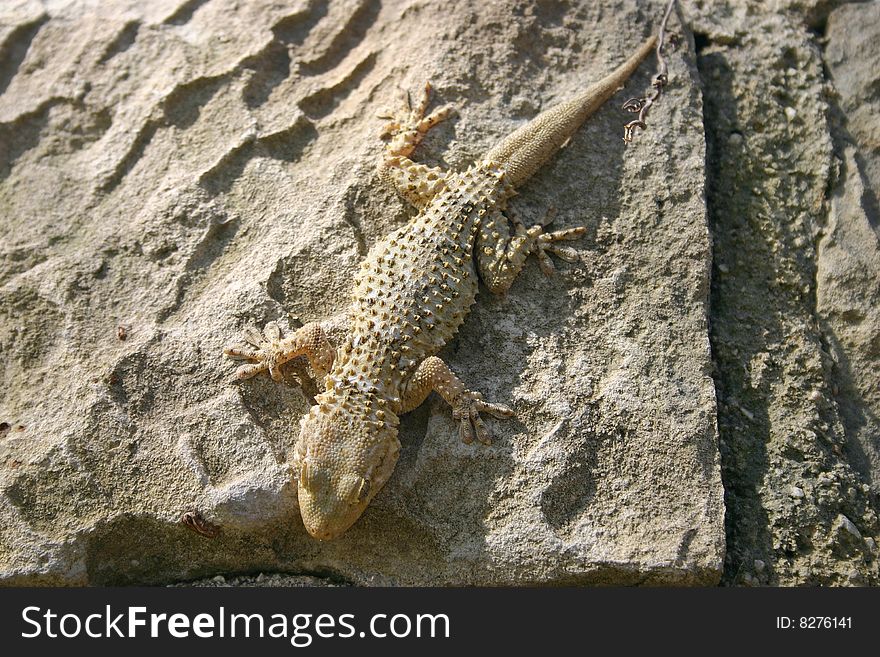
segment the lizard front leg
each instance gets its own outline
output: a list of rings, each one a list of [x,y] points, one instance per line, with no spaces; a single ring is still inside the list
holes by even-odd
[[[272,378],[277,381],[282,381],[280,366],[288,361],[301,355],[306,355],[316,375],[321,378],[330,370],[335,357],[335,351],[322,325],[316,322],[309,323],[296,330],[292,335],[286,338],[281,338],[281,331],[276,322],[268,322],[262,334],[254,327],[247,327],[243,332],[243,338],[251,346],[231,346],[224,349],[224,354],[233,359],[255,361],[238,368],[235,375],[236,381],[250,378],[261,372],[268,370]]]
[[[385,148],[385,158],[383,164],[383,175],[405,199],[418,209],[422,208],[441,190],[445,187],[445,172],[438,167],[431,167],[415,162],[409,157],[429,130],[450,115],[452,108],[446,105],[425,116],[430,97],[431,87],[430,83],[426,83],[421,102],[414,109],[410,104],[407,95],[407,107],[402,117],[384,117],[392,120],[384,127],[381,137],[390,141]]]
[[[475,246],[478,269],[481,278],[491,292],[498,294],[506,292],[522,269],[528,256],[533,253],[537,256],[542,270],[547,275],[551,275],[555,268],[547,252],[552,253],[569,262],[576,259],[576,254],[573,250],[558,246],[555,242],[578,239],[587,231],[585,227],[576,227],[546,233],[543,225],[536,225],[527,229],[523,223],[515,219],[511,220],[514,225],[514,231],[511,235],[508,225],[508,218],[498,210],[492,210],[481,224]]]
[[[498,418],[510,418],[515,414],[511,409],[503,405],[485,402],[480,393],[467,390],[460,380],[438,356],[431,356],[423,361],[408,380],[402,396],[402,413],[412,410],[420,405],[432,391],[436,391],[453,409],[453,418],[459,422],[459,435],[466,444],[473,442],[474,432],[481,443],[490,444],[492,435],[478,414],[484,411]]]

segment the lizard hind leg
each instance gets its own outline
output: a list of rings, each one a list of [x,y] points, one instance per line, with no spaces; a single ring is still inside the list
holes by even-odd
[[[407,383],[402,398],[402,413],[412,410],[420,405],[432,391],[436,391],[453,408],[453,418],[459,422],[459,434],[463,442],[470,444],[476,435],[478,441],[487,445],[491,443],[491,433],[480,416],[480,412],[486,412],[498,418],[508,418],[514,415],[514,411],[503,405],[486,402],[480,393],[468,390],[449,367],[438,356],[431,356],[422,361]]]
[[[544,223],[527,228],[522,222],[515,218],[510,219],[515,231],[511,234],[508,224],[508,218],[498,210],[493,211],[481,225],[476,242],[476,252],[478,269],[482,280],[493,293],[500,294],[507,290],[521,271],[528,256],[534,252],[545,275],[551,275],[555,268],[548,254],[551,253],[570,263],[577,259],[577,253],[572,249],[560,246],[558,242],[578,239],[586,232],[586,228],[581,226],[549,232],[545,232],[545,226],[551,223],[554,210],[550,209]]]

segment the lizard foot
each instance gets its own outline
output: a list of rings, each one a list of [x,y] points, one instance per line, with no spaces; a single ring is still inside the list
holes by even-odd
[[[268,322],[264,328],[263,333],[253,326],[246,327],[243,331],[242,337],[251,347],[233,346],[224,348],[224,354],[232,359],[255,361],[239,367],[235,374],[235,380],[242,380],[250,378],[264,371],[268,370],[274,381],[282,381],[280,365],[289,360],[289,356],[285,357],[289,349],[283,342],[281,338],[281,330],[276,322]]]
[[[507,406],[485,402],[480,393],[465,390],[453,401],[453,419],[459,421],[459,435],[464,443],[471,444],[475,434],[478,441],[486,445],[491,444],[491,432],[480,417],[480,412],[486,412],[497,418],[508,418],[514,416],[514,411]]]
[[[242,365],[236,372],[235,379],[240,380],[250,378],[261,372],[268,370],[275,382],[283,379],[280,366],[288,361],[301,355],[306,355],[316,376],[323,377],[330,369],[334,361],[335,351],[321,325],[316,322],[311,322],[298,329],[287,338],[282,338],[281,330],[276,322],[268,322],[262,334],[254,327],[247,327],[243,332],[243,339],[251,346],[231,346],[223,350],[228,357],[236,359],[254,361],[249,364]]]
[[[556,242],[579,239],[586,231],[585,227],[576,227],[550,232],[545,232],[545,228],[553,222],[556,214],[556,208],[551,206],[547,211],[543,220],[540,225],[534,225],[527,233],[534,238],[533,251],[537,257],[542,272],[546,275],[552,275],[555,271],[555,267],[548,253],[552,253],[566,262],[577,262],[577,253],[574,249],[555,245]]]
[[[508,216],[520,234],[525,233],[527,240],[526,245],[531,244],[531,252],[535,254],[543,273],[549,276],[555,272],[555,267],[548,254],[552,253],[566,262],[576,262],[578,258],[577,252],[573,249],[555,244],[558,242],[578,239],[586,233],[586,228],[582,226],[570,228],[549,232],[545,232],[546,227],[552,223],[556,214],[556,208],[551,206],[547,211],[542,222],[526,230],[521,220],[514,214],[508,211]]]
[[[555,245],[556,242],[580,239],[586,232],[586,228],[582,226],[564,229],[547,233],[543,232],[543,226],[534,226],[540,230],[535,237],[534,251],[542,271],[546,275],[552,275],[555,271],[555,267],[548,253],[552,253],[566,262],[576,262],[578,258],[577,252],[571,248]]]
[[[407,93],[406,98],[406,107],[402,116],[379,116],[391,121],[382,129],[381,138],[390,140],[386,149],[388,156],[409,156],[430,129],[450,116],[453,110],[451,106],[445,106],[435,110],[426,116],[425,113],[429,104],[432,88],[431,83],[427,81],[420,103],[414,108]]]

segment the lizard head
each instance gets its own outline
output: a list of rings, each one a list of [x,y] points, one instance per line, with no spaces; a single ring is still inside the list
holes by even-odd
[[[383,410],[370,400],[339,399],[332,395],[321,395],[304,420],[296,449],[295,465],[298,469],[298,496],[301,514],[307,531],[315,538],[329,540],[338,537],[356,521],[390,476],[397,461],[400,444],[397,438],[398,419],[392,412]]]

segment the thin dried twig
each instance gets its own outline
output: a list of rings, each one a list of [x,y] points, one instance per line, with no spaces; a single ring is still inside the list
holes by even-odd
[[[197,533],[208,538],[214,538],[218,536],[220,532],[220,528],[212,523],[206,520],[199,511],[191,511],[184,513],[181,517],[180,522],[185,526]]]
[[[670,0],[667,7],[662,21],[660,25],[656,50],[658,65],[657,73],[652,80],[651,85],[652,89],[651,93],[639,98],[632,98],[626,101],[623,106],[624,110],[633,113],[638,113],[638,118],[624,126],[624,141],[628,143],[633,140],[636,128],[644,130],[648,127],[645,121],[650,108],[659,97],[663,88],[668,84],[668,69],[666,61],[662,54],[666,39],[666,27],[676,0]]]

